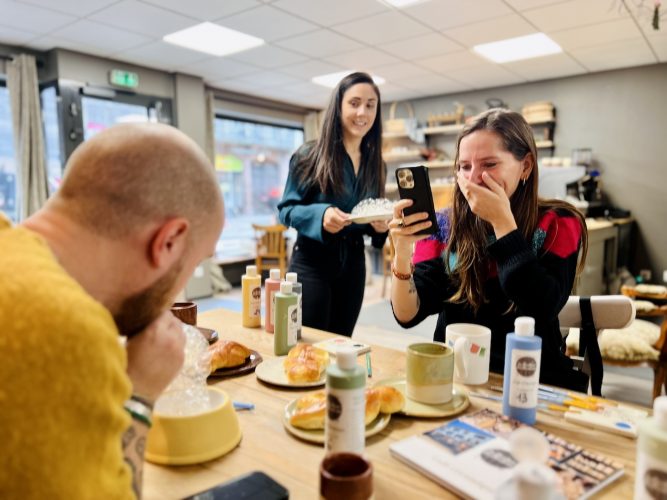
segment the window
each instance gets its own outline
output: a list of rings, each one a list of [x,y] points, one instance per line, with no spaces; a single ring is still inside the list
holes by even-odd
[[[82,97],[81,102],[83,119],[84,135],[84,140],[89,139],[97,133],[117,123],[144,122],[149,122],[149,109],[144,105],[132,104],[89,97]]]
[[[63,171],[61,159],[61,154],[57,105],[57,94],[55,84],[45,88],[41,91],[42,115],[46,155],[46,162],[48,189],[49,196],[53,195],[60,185],[62,179]]]
[[[8,89],[0,83],[0,210],[14,222],[18,221],[18,210],[16,180],[16,166],[14,156],[14,151],[12,127],[12,120],[9,95]]]
[[[216,151],[215,166],[219,183],[225,200],[226,222],[220,241],[218,255],[225,257],[246,256],[254,253],[254,233],[251,224],[271,224],[277,221],[277,205],[281,199],[289,167],[289,161],[292,154],[303,142],[303,129],[285,126],[267,124],[222,117],[217,117],[215,121],[215,147]]]

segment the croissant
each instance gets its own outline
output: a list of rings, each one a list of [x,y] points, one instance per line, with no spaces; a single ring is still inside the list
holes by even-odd
[[[295,412],[290,418],[290,423],[295,427],[312,430],[313,429],[323,429],[326,409],[326,396],[324,391],[318,391],[318,392],[304,396],[298,399],[295,405]],[[365,425],[368,425],[376,419],[379,413],[392,413],[402,410],[405,400],[403,394],[393,387],[380,386],[366,389]]]
[[[329,354],[325,351],[321,349],[315,348],[310,344],[298,344],[289,351],[287,357],[283,363],[284,368],[288,381],[293,383],[300,382],[311,382],[318,381],[329,362]]]
[[[220,368],[229,368],[238,366],[244,363],[247,358],[251,355],[251,351],[243,345],[233,341],[225,340],[220,340],[210,346],[209,345],[211,373],[212,372]]]

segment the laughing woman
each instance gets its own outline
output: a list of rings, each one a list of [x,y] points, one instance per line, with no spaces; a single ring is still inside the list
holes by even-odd
[[[572,369],[573,362],[564,355],[564,343],[559,330],[558,314],[570,295],[576,274],[582,270],[587,248],[587,235],[584,217],[574,207],[562,201],[538,199],[536,148],[531,128],[520,114],[505,110],[493,109],[480,114],[465,126],[458,139],[456,157],[457,178],[452,208],[440,216],[437,241],[421,241],[425,236],[414,236],[418,231],[430,225],[424,212],[403,217],[402,210],[412,202],[408,200],[396,204],[390,227],[396,255],[392,268],[392,304],[396,320],[405,327],[413,326],[430,314],[440,314],[434,340],[444,341],[445,326],[452,323],[478,323],[492,330],[490,369],[497,372],[503,372],[506,334],[513,331],[513,320],[519,316],[532,316],[536,322],[535,333],[542,338],[541,380],[546,383],[586,391],[587,376]],[[416,241],[417,250],[413,258],[413,245]]]
[[[370,76],[364,73],[353,73],[343,78],[334,90],[324,118],[320,138],[315,142],[306,143],[295,152],[290,161],[290,169],[283,197],[278,206],[280,222],[295,228],[298,233],[291,260],[289,270],[297,273],[303,285],[303,325],[344,335],[351,336],[361,308],[365,283],[364,233],[371,236],[373,246],[381,248],[386,239],[388,227],[385,221],[362,224],[354,224],[348,220],[350,211],[360,200],[384,196],[385,166],[381,157],[381,135],[380,92]]]

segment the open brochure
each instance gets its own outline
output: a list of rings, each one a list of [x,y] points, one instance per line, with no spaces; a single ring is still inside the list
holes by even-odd
[[[399,441],[390,446],[391,454],[445,487],[465,497],[479,499],[492,499],[500,486],[510,478],[517,462],[510,452],[508,437],[511,432],[524,424],[487,409],[463,416],[428,432]],[[586,498],[623,475],[623,466],[605,457],[588,451],[549,433],[544,433],[550,444],[549,466],[557,473],[561,483],[561,492],[569,499]]]

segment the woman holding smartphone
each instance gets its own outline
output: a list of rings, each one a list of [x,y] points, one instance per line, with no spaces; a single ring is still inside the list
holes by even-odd
[[[457,141],[456,163],[457,176],[452,207],[439,217],[438,232],[428,243],[418,243],[418,263],[413,265],[413,248],[415,243],[428,237],[415,234],[430,225],[425,212],[403,217],[403,209],[411,205],[411,200],[402,200],[395,207],[390,232],[396,251],[396,256],[392,266],[392,307],[397,321],[406,328],[416,325],[429,315],[440,314],[434,340],[444,341],[445,325],[453,323],[477,323],[491,328],[491,371],[503,372],[505,336],[514,330],[513,323],[517,316],[532,316],[536,322],[535,333],[542,338],[541,381],[582,391],[587,389],[587,375],[573,370],[573,362],[564,355],[564,345],[559,328],[558,314],[570,295],[576,275],[583,267],[587,249],[587,235],[584,217],[574,207],[560,200],[538,199],[537,153],[532,130],[520,114],[506,110],[492,109],[480,114],[464,127]],[[577,259],[581,248],[582,259]]]
[[[367,224],[354,224],[348,220],[352,208],[363,199],[384,196],[385,166],[381,158],[382,136],[379,90],[368,74],[359,72],[348,75],[341,80],[333,92],[325,114],[319,140],[302,145],[291,158],[289,173],[283,197],[278,206],[280,222],[295,228],[298,233],[289,267],[303,284],[303,325],[344,335],[351,336],[361,308],[365,284],[365,259],[363,234],[371,235],[373,247],[381,248],[386,240],[388,227],[386,220]]]

